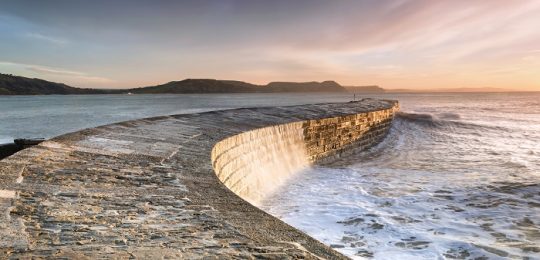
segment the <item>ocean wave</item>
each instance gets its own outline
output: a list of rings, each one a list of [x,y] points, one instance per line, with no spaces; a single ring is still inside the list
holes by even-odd
[[[420,121],[428,121],[430,122],[434,120],[434,119],[433,115],[429,114],[415,113],[399,112],[395,114],[398,116],[396,117],[409,120]]]
[[[501,126],[492,126],[462,121],[460,115],[455,113],[441,113],[435,114],[419,113],[401,112],[396,113],[398,120],[402,120],[414,123],[425,126],[441,128],[460,128],[470,130],[484,130],[505,131],[510,130]]]
[[[402,103],[405,110],[397,115],[388,134],[382,142],[368,149],[349,154],[345,153],[335,162],[313,167],[300,174],[292,185],[285,187],[265,204],[266,209],[288,223],[312,235],[351,258],[400,259],[436,259],[455,258],[468,259],[537,258],[540,245],[537,241],[540,230],[538,215],[540,208],[540,165],[537,158],[540,153],[538,147],[540,120],[538,115],[523,115],[524,106],[506,107],[512,102],[491,103],[496,109],[489,113],[482,109],[486,101],[469,101],[464,97],[464,106],[432,101]]]
[[[453,120],[457,120],[461,119],[461,116],[459,114],[455,113],[441,113],[437,114],[437,117],[441,119]]]

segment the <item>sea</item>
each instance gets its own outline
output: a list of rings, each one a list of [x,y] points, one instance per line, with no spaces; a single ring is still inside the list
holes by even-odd
[[[540,259],[540,93],[490,93],[486,94],[432,94],[396,95],[391,97],[400,100],[402,113],[396,118],[388,135],[382,143],[366,151],[349,156],[328,164],[315,166],[297,175],[285,186],[264,202],[262,208],[277,217],[354,259]]]
[[[357,95],[349,94],[227,94],[173,95],[98,95],[50,96],[0,96],[0,143],[9,142],[16,138],[48,138],[90,127],[138,118],[255,106],[277,106],[329,102],[343,102],[363,98],[398,99],[402,110],[394,121],[388,135],[383,142],[367,150],[311,167],[297,174],[260,204],[261,208],[351,258],[360,259],[540,259],[540,92],[527,93],[433,93]]]
[[[328,102],[341,102],[353,99],[352,94],[304,94],[293,93],[289,94],[159,94],[137,95],[57,95],[35,96],[0,96],[0,143],[12,142],[14,138],[48,138],[83,129],[128,120],[165,115],[195,113],[201,112],[245,107],[278,106]]]

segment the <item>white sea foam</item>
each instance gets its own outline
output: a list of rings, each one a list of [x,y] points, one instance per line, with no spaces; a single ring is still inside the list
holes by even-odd
[[[410,111],[434,116],[417,116],[409,114],[406,118],[396,120],[390,134],[382,144],[368,151],[325,166],[319,166],[305,171],[297,176],[275,196],[263,202],[263,209],[353,258],[402,259],[487,258],[491,259],[522,258],[539,259],[540,241],[540,163],[537,156],[540,151],[540,114],[528,113],[525,117],[521,113],[525,108],[515,102],[514,113],[507,105],[503,112],[497,109],[496,102],[471,100],[467,102],[449,98],[446,103],[422,103],[412,104],[402,101],[403,106]],[[478,107],[488,108],[490,103],[495,109],[477,112]],[[511,124],[512,120],[528,123]],[[448,102],[460,108],[453,110]]]

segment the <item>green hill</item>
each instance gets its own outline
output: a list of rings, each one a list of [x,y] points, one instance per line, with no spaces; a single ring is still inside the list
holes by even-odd
[[[103,94],[108,92],[104,90],[76,88],[60,83],[51,82],[40,79],[23,77],[0,73],[0,95],[38,95],[61,94]]]
[[[256,93],[311,92],[346,92],[346,89],[334,81],[314,82],[272,82],[266,85],[257,85],[241,81],[208,79],[187,79],[180,81],[173,81],[159,85],[146,87],[125,89],[87,89],[71,87],[65,84],[52,82],[34,78],[29,78],[4,74],[0,74],[0,95],[27,95],[76,94],[121,94],[125,93],[144,94],[176,94],[199,93]]]
[[[343,87],[333,81],[317,82],[273,82],[262,86],[240,81],[207,79],[188,79],[180,81],[174,81],[160,85],[155,86],[131,89],[124,90],[129,92],[142,94],[151,93],[155,94],[156,93],[270,93],[293,92],[342,92],[346,91]]]
[[[154,86],[130,89],[124,90],[132,93],[143,94],[177,93],[246,93],[255,92],[260,87],[246,82],[225,80],[205,79],[187,79],[180,81],[176,81]]]

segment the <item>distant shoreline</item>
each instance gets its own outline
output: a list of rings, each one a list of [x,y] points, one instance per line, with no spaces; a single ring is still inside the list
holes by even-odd
[[[232,92],[224,93],[226,92],[214,93],[216,92],[208,93],[134,93],[130,94],[126,93],[99,93],[77,94],[10,94],[6,95],[0,94],[0,97],[21,96],[89,96],[112,95],[135,95],[139,96],[144,95],[204,95],[227,94],[293,94],[297,95],[306,94],[343,94],[345,93],[363,95],[373,95],[396,94],[475,94],[518,93],[540,93],[540,91],[487,91],[483,92],[479,91],[465,92],[454,92],[432,91],[421,91],[401,92],[397,92],[387,91],[379,93],[369,92],[354,92],[350,91],[348,92]]]
[[[402,93],[485,93],[530,92],[538,92],[536,91],[517,91],[506,89],[485,87],[487,88],[454,88],[417,90],[413,89],[385,89],[376,85],[356,86],[345,86],[331,80],[320,82],[313,81],[309,82],[271,82],[265,85],[259,85],[237,80],[197,79],[186,79],[179,81],[173,81],[159,85],[134,88],[114,89],[77,88],[61,83],[57,83],[35,78],[29,78],[7,74],[0,74],[0,96],[19,95],[86,95],[109,94],[219,94],[242,93],[340,93],[367,94]]]

